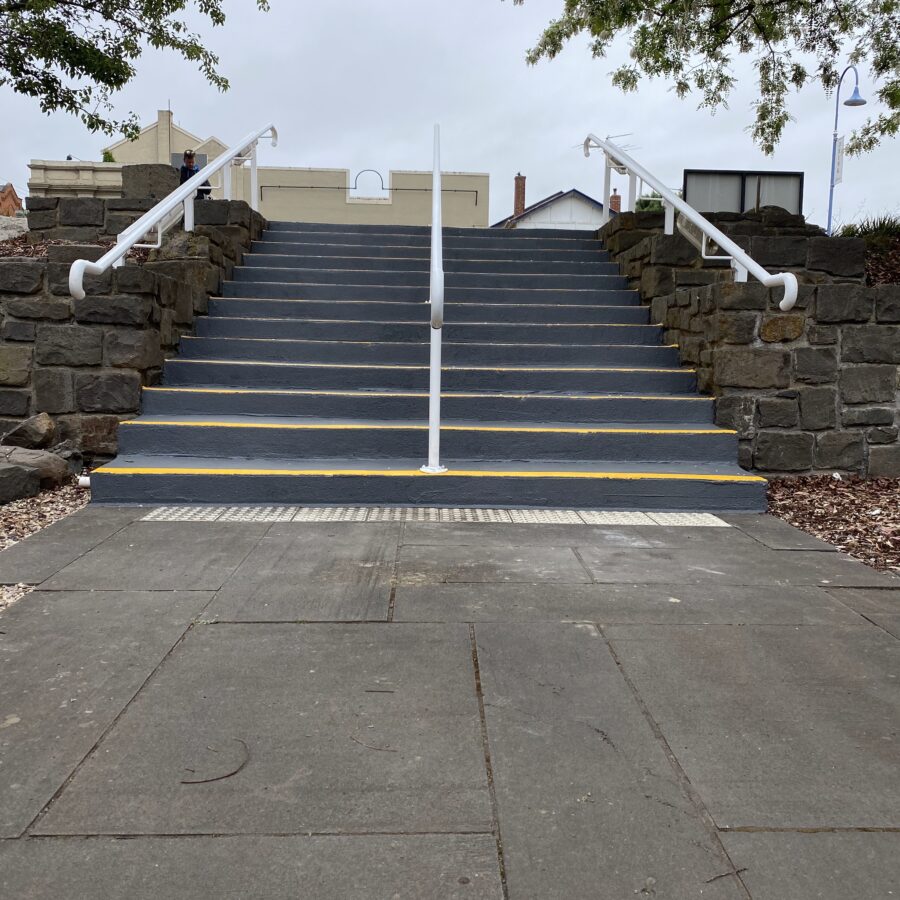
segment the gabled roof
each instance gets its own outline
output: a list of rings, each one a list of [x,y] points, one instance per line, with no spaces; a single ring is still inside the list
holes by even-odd
[[[172,122],[172,129],[177,131],[189,138],[191,142],[199,145],[205,142],[203,139]],[[126,144],[133,142],[133,139],[124,138],[102,149],[105,151],[113,151],[117,148]],[[138,135],[142,135],[154,130],[158,127],[158,121],[154,121],[153,123],[141,129]]]
[[[522,213],[504,218],[490,227],[497,228],[508,227],[544,207],[571,196],[575,196],[600,210],[603,210],[603,203],[576,189],[571,189],[565,192],[559,191],[525,208]]]

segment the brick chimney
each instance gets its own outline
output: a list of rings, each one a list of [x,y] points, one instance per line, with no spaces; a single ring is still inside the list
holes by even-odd
[[[521,215],[525,209],[526,185],[526,177],[519,173],[515,176],[514,199],[514,210],[513,214],[517,216]]]
[[[609,210],[617,213],[621,211],[621,195],[617,194],[617,189],[613,188],[613,193],[609,199]]]

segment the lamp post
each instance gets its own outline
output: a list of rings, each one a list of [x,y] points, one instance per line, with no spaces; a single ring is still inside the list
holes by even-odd
[[[833,192],[834,194],[837,154],[838,134],[838,122],[840,103],[840,93],[843,80],[848,71],[852,70],[855,77],[855,84],[851,96],[842,104],[849,107],[857,107],[865,105],[867,101],[859,94],[859,81],[857,69],[854,65],[850,65],[845,68],[840,77],[836,91],[835,110],[831,166],[827,228],[827,235],[831,236],[832,230]]]

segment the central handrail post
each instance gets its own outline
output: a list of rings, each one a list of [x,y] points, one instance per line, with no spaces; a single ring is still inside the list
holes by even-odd
[[[441,352],[444,294],[444,281],[442,235],[442,189],[440,147],[440,125],[434,124],[434,148],[432,194],[430,285],[431,326],[430,347],[428,461],[420,470],[426,473],[437,474],[448,471],[440,462],[440,446]]]

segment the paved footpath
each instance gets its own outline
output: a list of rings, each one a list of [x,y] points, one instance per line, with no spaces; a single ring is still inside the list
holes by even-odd
[[[848,560],[830,547],[768,516],[726,516],[732,527],[394,522],[141,521],[149,509],[91,507],[0,554],[0,582],[39,586],[0,617],[0,897],[78,900],[188,898],[568,900],[727,900],[870,900],[900,896],[900,581]]]

